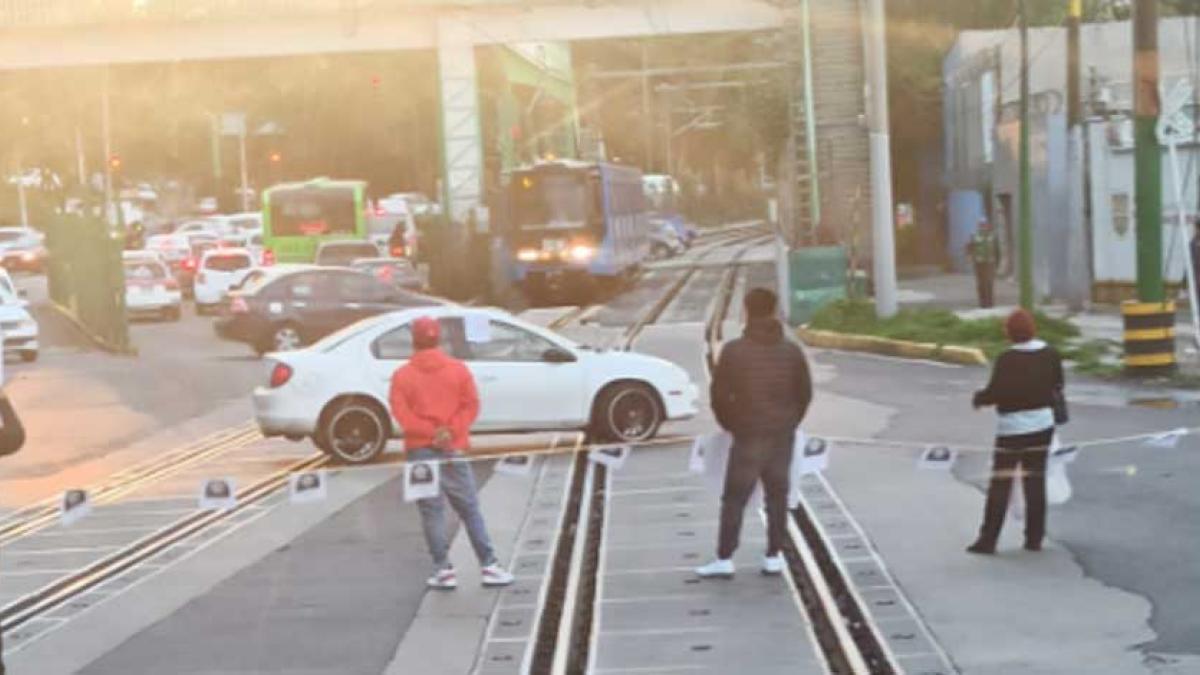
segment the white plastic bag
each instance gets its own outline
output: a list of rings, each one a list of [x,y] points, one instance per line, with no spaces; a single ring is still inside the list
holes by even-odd
[[[689,466],[698,454],[703,463],[703,474],[709,487],[718,497],[723,493],[726,471],[733,442],[733,436],[724,430],[701,436],[696,440],[693,452],[689,456]],[[808,467],[805,462],[804,454],[800,449],[793,453],[789,471],[788,507],[792,509],[797,508],[801,500],[800,480]],[[748,507],[759,510],[763,505],[763,496],[760,481],[748,501]],[[804,448],[808,437],[798,428],[794,448]],[[827,448],[823,460],[827,464]]]

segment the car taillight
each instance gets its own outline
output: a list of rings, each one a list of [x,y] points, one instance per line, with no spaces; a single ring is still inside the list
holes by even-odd
[[[262,254],[262,266],[268,266],[276,264],[276,257],[273,250],[269,248],[264,248]]]
[[[402,258],[406,256],[406,250],[404,246],[393,246],[391,249],[391,256],[395,258]]]
[[[272,370],[270,377],[270,388],[277,388],[282,386],[288,382],[293,374],[293,369],[289,366],[283,363],[277,363]]]
[[[179,284],[177,280],[173,278],[168,277],[165,281],[165,287],[170,290],[179,290]]]
[[[195,259],[190,257],[183,260],[182,264],[182,268],[193,271],[197,268],[197,263]]]
[[[232,314],[244,314],[249,313],[249,308],[244,298],[238,297],[234,297],[230,299],[229,309]]]

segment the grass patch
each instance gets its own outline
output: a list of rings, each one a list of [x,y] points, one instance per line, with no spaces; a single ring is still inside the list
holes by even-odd
[[[810,323],[810,328],[846,333],[870,335],[892,339],[980,348],[991,361],[1009,346],[1003,330],[1003,318],[962,319],[949,310],[926,308],[901,310],[894,316],[883,320],[876,318],[874,304],[870,301],[851,299],[836,301],[819,310]],[[1055,347],[1068,359],[1068,353],[1085,356],[1099,368],[1105,353],[1099,346],[1075,342],[1080,330],[1071,322],[1035,312],[1039,337]]]

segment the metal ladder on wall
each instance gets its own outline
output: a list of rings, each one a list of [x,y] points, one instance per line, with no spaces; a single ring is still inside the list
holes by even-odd
[[[820,218],[820,200],[818,180],[815,123],[813,108],[812,63],[809,9],[809,0],[792,0],[791,15],[786,27],[781,31],[785,59],[789,66],[790,81],[788,106],[789,136],[787,163],[781,175],[781,183],[786,179],[790,189],[790,199],[781,198],[781,205],[786,202],[787,206],[780,210],[785,219],[782,225],[785,237],[793,246],[814,243]]]

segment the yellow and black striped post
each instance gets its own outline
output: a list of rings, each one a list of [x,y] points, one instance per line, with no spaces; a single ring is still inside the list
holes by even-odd
[[[1171,373],[1176,369],[1175,340],[1175,302],[1140,302],[1130,301],[1122,304],[1122,311],[1124,330],[1124,366],[1127,374],[1138,375],[1158,375]]]

